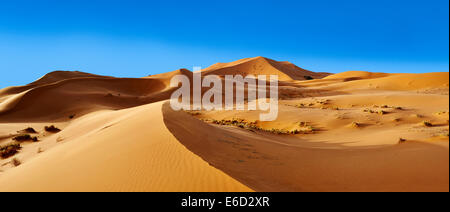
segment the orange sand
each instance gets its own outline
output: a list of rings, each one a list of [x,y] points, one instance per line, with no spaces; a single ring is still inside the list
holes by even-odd
[[[279,76],[279,118],[272,122],[255,122],[259,130],[242,129],[235,126],[214,125],[210,120],[228,120],[237,119],[247,122],[257,121],[261,111],[200,111],[193,113],[171,111],[167,101],[174,89],[169,87],[171,77],[181,73],[192,79],[192,72],[185,69],[137,79],[108,77],[79,72],[52,72],[33,83],[23,86],[0,89],[0,145],[10,143],[17,132],[28,127],[36,128],[39,142],[24,142],[21,151],[12,157],[0,160],[0,191],[449,191],[449,185],[449,95],[449,73],[394,74],[353,71],[333,75],[307,71],[287,62],[280,62],[257,56],[230,63],[219,63],[203,70],[203,75],[252,74],[275,74]],[[313,129],[313,133],[290,135],[282,135],[266,132],[274,129],[284,131],[302,130],[306,127]],[[54,124],[62,130],[59,134],[44,132],[43,127]],[[14,157],[22,163],[16,167],[10,162]],[[424,126],[425,120],[433,126]],[[305,80],[307,75],[315,80]]]

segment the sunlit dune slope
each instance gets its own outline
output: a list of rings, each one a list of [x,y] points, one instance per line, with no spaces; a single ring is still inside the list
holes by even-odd
[[[280,62],[272,60],[267,58],[261,57],[256,57],[254,58],[250,58],[244,59],[229,63],[219,63],[202,70],[202,75],[216,75],[220,76],[229,75],[234,75],[239,74],[243,76],[252,75],[278,75],[279,80],[303,80],[308,79],[304,77],[311,77],[317,79],[330,75],[326,73],[317,73],[313,72],[300,68],[293,64],[288,62]]]
[[[88,115],[71,124],[62,132],[58,136],[65,139],[60,145],[39,155],[33,159],[5,173],[0,173],[0,191],[252,191],[245,186],[209,165],[184,147],[174,138],[164,125],[161,110],[162,102],[114,112],[108,111]]]
[[[335,87],[331,87],[331,89],[360,89],[399,90],[409,91],[416,90],[421,90],[431,88],[435,89],[440,88],[449,88],[449,72],[442,72],[418,74],[393,74],[379,73],[361,72],[353,71],[351,72],[346,72],[329,76],[311,83],[319,83],[320,81],[336,83]]]

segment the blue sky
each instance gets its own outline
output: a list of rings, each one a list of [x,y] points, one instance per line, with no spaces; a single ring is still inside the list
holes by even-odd
[[[206,67],[217,62],[228,62],[247,57],[263,56],[279,60],[287,60],[312,71],[336,73],[351,70],[362,70],[378,72],[406,72],[411,73],[449,71],[449,0],[364,0],[325,0],[309,1],[267,0],[187,1],[89,0],[15,0],[11,1],[0,1],[0,87],[26,84],[53,70],[78,70],[91,73],[124,77],[138,77],[196,66]]]

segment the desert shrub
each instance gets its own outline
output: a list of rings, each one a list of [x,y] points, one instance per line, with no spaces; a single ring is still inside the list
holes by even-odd
[[[24,135],[20,135],[13,137],[13,141],[14,140],[18,142],[22,142],[29,141],[37,142],[38,141],[37,137],[33,137],[28,134],[22,134]]]
[[[299,121],[299,126],[302,127],[306,127],[307,126],[307,122],[305,122],[301,121],[300,123]]]
[[[405,143],[407,140],[403,138],[399,138],[399,143]]]
[[[424,121],[420,124],[423,126],[427,127],[431,127],[434,125],[432,123],[427,121]]]
[[[33,134],[37,133],[38,132],[34,129],[30,127],[29,127],[25,129],[24,128],[23,132]]]
[[[18,159],[17,158],[13,158],[11,161],[12,164],[16,167],[22,164],[22,162]]]
[[[447,115],[448,117],[449,112],[445,111],[441,111],[434,114],[437,115]]]
[[[304,76],[304,79],[307,80],[314,80],[314,78],[310,76]]]
[[[188,111],[187,113],[193,116],[203,115],[202,114],[202,113],[197,111]]]
[[[62,131],[53,125],[50,126],[45,126],[44,130],[48,132],[55,133]]]
[[[69,119],[73,119],[75,116],[76,115],[71,115],[70,114]]]
[[[387,114],[389,112],[383,111],[385,110],[382,110],[378,111],[378,114],[383,115]]]
[[[18,152],[21,148],[21,147],[20,143],[12,143],[2,146],[0,146],[0,157],[3,159],[10,157],[18,153]]]
[[[375,111],[370,109],[364,109],[364,112],[371,113],[375,113]]]
[[[418,118],[423,118],[424,116],[420,114],[414,114],[413,117]]]
[[[367,109],[368,108],[364,109],[364,112],[375,114],[376,112],[376,114],[383,115],[388,114],[388,112],[384,110],[380,110],[376,111],[377,110]]]
[[[361,126],[361,124],[357,122],[352,122],[350,126],[356,128],[362,127]]]

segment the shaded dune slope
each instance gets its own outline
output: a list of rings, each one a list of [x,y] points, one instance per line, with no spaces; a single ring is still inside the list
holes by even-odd
[[[115,110],[133,107],[169,98],[171,92],[162,92],[166,88],[165,84],[158,80],[152,79],[105,78],[71,78],[48,84],[42,85],[26,90],[21,93],[10,95],[0,103],[0,122],[11,121],[36,121],[65,120],[69,116],[74,114],[81,115],[91,112],[104,109]]]
[[[447,148],[419,142],[395,146],[363,148],[346,148],[336,149],[325,146],[313,148],[295,147],[285,144],[281,137],[277,140],[269,139],[263,135],[242,130],[228,129],[210,125],[182,112],[174,112],[167,103],[163,108],[164,120],[167,127],[178,140],[190,150],[215,167],[223,171],[256,191],[448,191],[449,181],[449,172],[448,167],[449,161]]]

